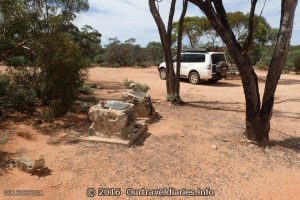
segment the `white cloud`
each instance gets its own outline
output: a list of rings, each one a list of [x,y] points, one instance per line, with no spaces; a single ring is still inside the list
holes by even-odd
[[[157,28],[149,10],[148,1],[149,0],[90,0],[90,9],[88,12],[79,14],[75,22],[77,26],[81,27],[86,24],[90,25],[99,31],[103,36],[102,40],[105,45],[110,37],[117,37],[122,41],[123,41],[132,37],[136,38],[137,43],[144,45],[151,41],[159,41],[159,37]],[[268,0],[262,16],[267,18],[272,27],[278,27],[280,19],[280,12],[281,0]],[[227,10],[232,11],[240,10],[244,12],[248,12],[250,3],[251,2],[245,3],[245,0],[238,0],[234,1],[230,0],[224,0],[224,4]],[[300,34],[299,22],[300,24],[300,10],[298,7],[295,18],[295,29],[292,40],[292,44],[300,44],[300,38],[296,36]],[[164,0],[160,6],[160,10],[164,19],[167,19],[168,11],[170,3],[170,0]],[[190,3],[187,16],[202,15],[201,11],[196,7]],[[179,18],[181,7],[178,2],[178,8],[175,17],[175,21]],[[262,1],[258,6],[257,13],[259,13],[262,6]]]

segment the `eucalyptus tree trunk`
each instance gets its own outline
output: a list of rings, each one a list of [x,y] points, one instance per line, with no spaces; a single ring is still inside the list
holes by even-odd
[[[183,0],[183,8],[180,19],[179,20],[178,34],[177,39],[177,63],[176,67],[175,86],[175,94],[174,99],[173,101],[178,104],[180,104],[183,102],[179,95],[180,93],[180,80],[181,62],[181,56],[182,46],[182,42],[184,27],[184,20],[187,10],[188,4],[188,0]]]
[[[189,0],[201,9],[207,17],[211,24],[225,44],[232,58],[237,65],[241,78],[245,95],[246,109],[246,128],[245,135],[250,139],[256,141],[260,145],[266,145],[269,141],[270,123],[273,109],[275,92],[282,72],[282,70],[287,58],[293,27],[295,12],[298,0],[282,0],[281,7],[281,15],[280,26],[277,37],[274,53],[269,66],[262,103],[261,103],[257,76],[251,64],[251,60],[249,55],[249,51],[253,41],[254,17],[257,0],[252,0],[249,18],[249,24],[247,37],[242,45],[237,41],[229,25],[226,12],[222,0],[209,1],[197,0]]]
[[[156,5],[157,0],[149,0],[149,3],[150,11],[155,21],[158,28],[159,33],[163,49],[166,66],[166,72],[167,76],[166,80],[167,96],[167,100],[172,102],[175,103],[181,102],[180,93],[179,95],[180,89],[180,74],[175,76],[174,67],[173,68],[172,49],[172,37],[173,21],[176,5],[176,0],[171,0],[171,4],[170,8],[167,29],[161,17]],[[183,20],[187,9],[188,0],[184,0],[184,5],[182,13],[183,18]],[[181,37],[180,41],[181,39],[182,41],[182,35]],[[181,52],[181,47],[180,50]],[[180,68],[180,64],[179,67]]]

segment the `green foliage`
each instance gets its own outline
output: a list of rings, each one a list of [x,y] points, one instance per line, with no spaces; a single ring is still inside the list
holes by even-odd
[[[210,47],[215,47],[219,45],[221,40],[212,27],[208,20],[205,16],[199,17],[186,17],[184,23],[184,36],[189,40],[189,46],[193,48],[197,48],[201,46]],[[254,24],[255,26],[253,40],[253,44],[250,53],[251,60],[253,65],[254,65],[261,60],[266,50],[266,46],[270,46],[272,47],[276,39],[278,29],[272,29],[264,17],[255,15],[254,20]],[[248,34],[248,24],[249,14],[245,14],[242,12],[239,11],[235,12],[227,13],[229,24],[231,28],[234,35],[239,43],[243,44]],[[178,22],[173,23],[173,36],[175,39],[178,32]],[[233,62],[230,56],[229,52],[227,52],[227,57],[229,62]]]
[[[163,53],[161,44],[156,42],[150,42],[145,49],[137,45],[134,44],[135,40],[134,38],[130,38],[123,43],[116,39],[118,38],[113,38],[111,43],[104,48],[104,54],[100,54],[93,60],[97,63],[105,63],[114,67],[125,66],[144,66],[159,65],[163,60]]]
[[[18,72],[9,78],[9,84],[3,75],[0,78],[0,93],[5,95],[0,98],[1,101],[6,99],[9,104],[17,109],[26,111],[31,110],[30,107],[34,108],[35,102],[37,96],[45,105],[49,105],[56,116],[64,114],[69,109],[77,91],[84,81],[85,75],[85,70],[88,65],[88,61],[93,61],[95,55],[101,53],[101,34],[89,26],[84,26],[81,31],[71,23],[76,18],[75,14],[80,12],[85,11],[89,8],[88,0],[74,0],[70,1],[54,0],[21,0],[15,1],[5,0],[1,0],[0,7],[0,61],[16,70],[17,68]]]
[[[0,135],[0,145],[3,145],[7,143],[9,138],[9,133],[6,131],[1,134]]]
[[[12,73],[8,74],[0,75],[0,102],[2,102],[2,106],[7,107],[13,108],[19,111],[24,112],[33,112],[35,109],[36,104],[37,100],[37,96],[35,91],[31,86],[31,84],[29,78],[29,73],[26,71],[19,71]]]
[[[78,90],[78,92],[79,92],[86,95],[91,95],[93,91],[92,90],[91,86],[85,84],[81,86]]]
[[[100,44],[101,42],[101,37],[102,35],[96,30],[91,27],[91,26],[86,25],[79,31],[78,29],[74,28],[72,32],[71,31],[72,39],[79,45],[81,52],[82,56],[87,59],[90,63],[95,61],[96,56],[104,52]],[[97,63],[100,61],[96,62]]]
[[[150,88],[147,84],[137,83],[132,80],[126,79],[124,81],[123,79],[123,84],[127,89],[131,89],[130,85],[131,87],[131,84],[135,83],[134,84],[136,85],[136,89],[143,92],[147,93]]]
[[[176,97],[175,94],[167,94],[166,96],[166,100],[170,102],[173,102],[174,101]]]
[[[133,83],[136,83],[132,80],[126,79],[123,80],[123,85],[128,89],[130,89],[130,85]]]
[[[99,64],[101,64],[105,62],[105,58],[104,54],[97,54],[94,58],[94,63]]]
[[[0,72],[0,98],[7,94],[8,93],[8,89],[10,81],[10,79],[8,75],[4,74],[1,74]]]
[[[159,65],[163,60],[163,56],[164,56],[162,47],[161,43],[157,42],[149,42],[146,48],[145,49],[147,57],[146,65],[148,66],[151,65]]]
[[[37,65],[41,67],[42,72],[40,75],[40,80],[42,84],[40,95],[42,100],[46,103],[55,100],[61,102],[65,112],[68,110],[71,104],[75,97],[76,92],[82,84],[84,76],[86,64],[85,60],[82,58],[80,50],[77,44],[71,41],[67,35],[63,34],[57,35],[49,35],[42,40],[41,41],[42,45],[48,48],[44,49],[41,49],[38,55],[37,61]],[[46,59],[49,62],[45,62]]]
[[[300,47],[299,49],[296,45],[296,47],[292,47],[290,52],[288,56],[288,61],[287,61],[291,67],[293,71],[299,72],[300,70]]]
[[[37,99],[36,97],[37,97],[35,92],[32,88],[24,87],[16,85],[17,86],[14,86],[10,87],[10,98],[13,108],[14,108],[19,111],[26,112],[33,112],[35,108]]]
[[[44,121],[49,122],[53,122],[55,119],[55,115],[52,109],[50,108],[45,108],[43,111],[42,118]]]

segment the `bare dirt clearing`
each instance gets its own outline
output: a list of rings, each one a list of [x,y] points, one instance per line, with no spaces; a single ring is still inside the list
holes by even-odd
[[[159,188],[168,187],[193,189],[211,187],[216,193],[213,199],[299,199],[300,195],[300,170],[300,76],[292,75],[282,75],[282,79],[278,86],[270,136],[272,143],[271,148],[261,149],[249,143],[241,143],[244,124],[245,109],[243,92],[240,80],[223,80],[216,84],[191,85],[184,81],[181,85],[181,97],[187,103],[180,107],[171,106],[165,102],[165,82],[159,79],[156,68],[92,68],[90,72],[89,82],[98,84],[100,88],[95,90],[95,94],[102,99],[119,99],[124,89],[122,81],[127,78],[139,82],[148,84],[151,88],[150,93],[154,102],[154,106],[160,117],[149,126],[147,132],[130,148],[113,145],[78,142],[74,138],[87,133],[89,124],[85,114],[71,114],[51,125],[44,124],[39,127],[34,127],[31,123],[30,116],[24,124],[22,116],[11,118],[0,125],[1,131],[8,130],[12,131],[12,136],[7,144],[0,146],[0,159],[2,163],[10,158],[25,155],[33,159],[38,158],[42,153],[45,157],[47,166],[52,170],[51,175],[41,176],[32,176],[15,168],[0,170],[0,199],[15,199],[10,197],[3,197],[3,189],[32,189],[43,190],[45,195],[41,199],[86,199],[86,188],[91,187],[117,187],[122,188],[122,199],[126,199],[125,188]],[[260,79],[260,88],[263,93],[263,88],[265,72],[258,72]]]

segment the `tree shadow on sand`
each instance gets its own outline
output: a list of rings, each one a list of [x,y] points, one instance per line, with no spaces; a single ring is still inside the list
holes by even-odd
[[[14,159],[13,159],[16,154],[17,153],[4,152],[0,151],[0,176],[1,176],[6,173],[8,173],[10,168],[15,167],[16,163]]]
[[[283,140],[277,141],[270,141],[270,146],[279,146],[284,148],[293,150],[297,152],[300,152],[300,137],[291,137]]]
[[[278,85],[295,85],[300,84],[300,79],[280,79],[278,83]],[[263,83],[267,82],[266,81],[266,77],[260,76],[258,78],[258,82]]]

